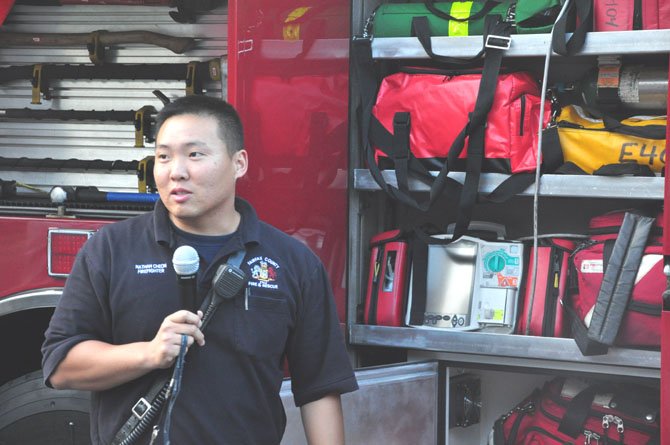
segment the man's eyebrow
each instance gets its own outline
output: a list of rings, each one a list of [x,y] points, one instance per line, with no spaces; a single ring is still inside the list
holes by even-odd
[[[189,148],[197,147],[199,148],[208,147],[208,144],[204,141],[197,139],[179,145]],[[160,148],[165,149],[178,149],[178,147],[173,146],[171,143],[168,142],[159,144],[155,146],[156,149]]]

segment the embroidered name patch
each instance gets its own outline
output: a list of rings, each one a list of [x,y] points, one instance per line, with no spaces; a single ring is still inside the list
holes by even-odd
[[[138,275],[149,274],[164,274],[167,267],[167,263],[152,263],[148,264],[136,264],[135,269]]]

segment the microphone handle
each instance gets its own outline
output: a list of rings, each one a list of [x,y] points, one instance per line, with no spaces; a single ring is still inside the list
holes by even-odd
[[[197,295],[196,274],[191,275],[178,276],[177,279],[179,289],[180,301],[181,307],[192,312],[196,312]]]

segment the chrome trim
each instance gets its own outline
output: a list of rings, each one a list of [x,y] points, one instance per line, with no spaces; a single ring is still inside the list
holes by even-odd
[[[62,288],[48,288],[28,291],[13,295],[0,299],[0,317],[14,313],[32,309],[47,308],[51,308],[55,307],[62,293]]]

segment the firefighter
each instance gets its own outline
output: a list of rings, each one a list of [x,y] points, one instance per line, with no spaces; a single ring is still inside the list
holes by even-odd
[[[283,361],[287,358],[295,404],[300,407],[306,436],[310,444],[343,444],[344,432],[340,394],[358,388],[348,360],[327,275],[318,257],[300,242],[259,220],[251,204],[235,195],[236,182],[247,172],[248,156],[243,147],[242,125],[236,111],[228,103],[213,97],[191,95],[169,102],[158,115],[154,174],[160,198],[152,212],[104,227],[82,248],[48,328],[43,348],[44,382],[51,387],[92,390],[91,433],[94,444],[118,443],[147,443],[150,435],[161,441],[167,433],[175,444],[279,444],[286,422],[279,391],[284,374]],[[198,251],[197,298],[206,302],[213,295],[212,282],[220,266],[234,256],[240,257],[239,268],[246,276],[243,290],[222,301],[203,328],[204,307],[197,311],[181,309],[171,257],[177,246],[190,245]],[[157,416],[151,410],[156,403],[149,394],[157,378],[176,365],[180,364],[181,388],[169,413],[164,402]],[[145,416],[155,417],[146,430],[138,433]],[[186,347],[188,351],[183,362],[180,355]]]

